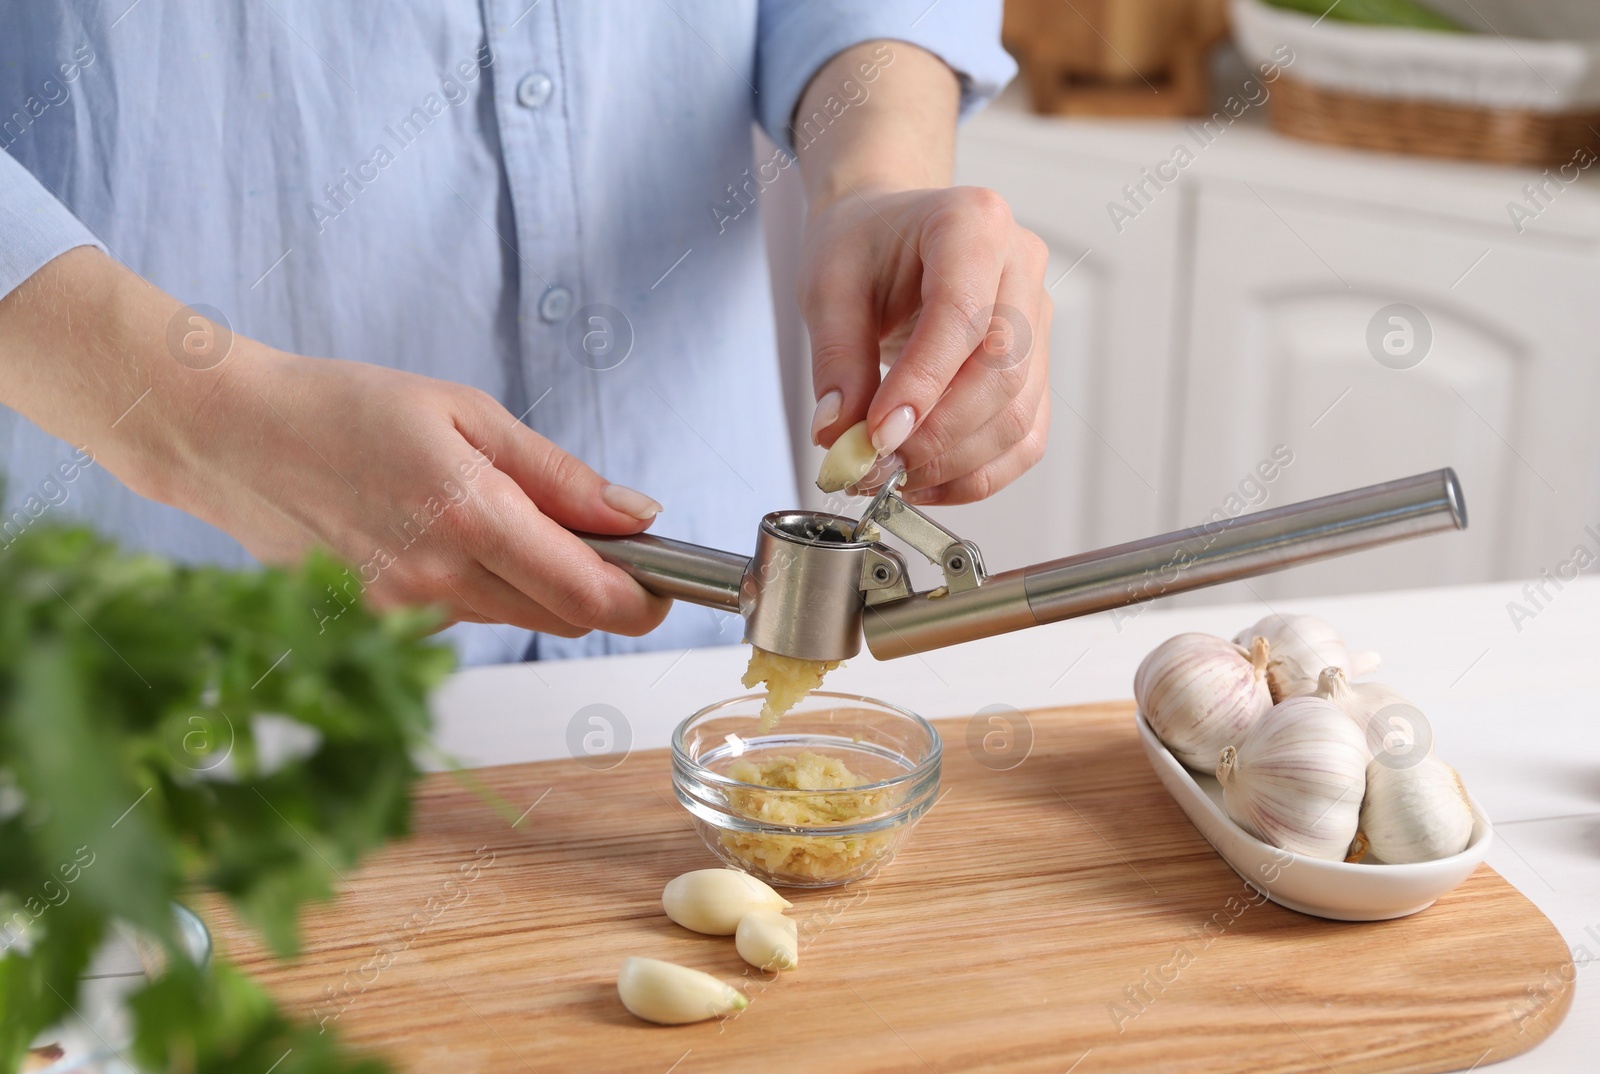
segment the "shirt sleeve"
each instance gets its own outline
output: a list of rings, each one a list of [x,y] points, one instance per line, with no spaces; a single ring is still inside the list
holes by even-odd
[[[961,114],[963,119],[1000,92],[1016,72],[1016,65],[1000,45],[1001,1],[995,0],[759,0],[757,79],[757,110],[760,123],[774,142],[792,152],[796,149],[790,125],[798,100],[813,76],[828,60],[850,46],[873,40],[903,41],[924,49],[941,58],[959,76],[961,91]],[[870,81],[879,75],[861,75],[856,86],[841,85],[836,97],[845,105],[871,91]]]
[[[94,246],[104,251],[105,247],[84,224],[22,165],[7,152],[0,150],[0,298],[4,297],[51,260],[70,249],[80,246]]]

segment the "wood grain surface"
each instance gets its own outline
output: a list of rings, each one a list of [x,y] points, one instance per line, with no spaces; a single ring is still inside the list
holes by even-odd
[[[716,865],[672,797],[666,754],[640,751],[606,772],[566,760],[480,770],[475,774],[526,814],[514,826],[452,777],[430,777],[421,787],[415,836],[348,876],[339,899],[307,916],[303,957],[274,964],[215,901],[204,907],[223,947],[299,1014],[384,1053],[403,1071],[806,1072],[1281,1072],[1444,1071],[1486,1066],[1533,1047],[1557,1026],[1571,1002],[1569,953],[1557,931],[1530,902],[1486,866],[1424,913],[1392,922],[1354,924],[1316,920],[1262,901],[1216,855],[1155,781],[1136,739],[1130,703],[1030,712],[1035,744],[1023,763],[1002,772],[981,765],[967,747],[967,720],[942,721],[945,792],[896,860],[875,879],[831,892],[791,892],[803,942],[800,968],[768,980],[739,961],[731,939],[696,936],[665,919],[658,900],[665,881],[685,870]],[[669,959],[743,983],[752,1002],[737,1018],[669,1029],[638,1022],[619,1005],[613,982],[623,957],[635,954]]]

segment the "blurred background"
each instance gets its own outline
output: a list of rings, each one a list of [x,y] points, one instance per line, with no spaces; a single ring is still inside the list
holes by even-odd
[[[1191,603],[1421,587],[1553,574],[1581,548],[1600,556],[1600,166],[1600,34],[1600,5],[1588,0],[1339,0],[1253,0],[1007,0],[1005,38],[1022,71],[1003,99],[962,128],[957,182],[995,187],[1051,249],[1053,433],[1045,461],[982,506],[935,509],[942,522],[982,545],[991,572],[1414,473],[1454,465],[1463,482],[1472,525],[1457,539],[1406,544],[1173,599]],[[792,272],[802,213],[797,184],[778,184],[765,204],[799,485],[822,506],[810,482],[820,454],[807,440],[813,397]]]

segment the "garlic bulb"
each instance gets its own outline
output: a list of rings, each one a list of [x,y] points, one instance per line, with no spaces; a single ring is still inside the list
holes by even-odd
[[[1365,837],[1371,854],[1386,864],[1404,864],[1430,861],[1460,853],[1469,843],[1475,819],[1464,786],[1454,769],[1432,755],[1408,767],[1391,767],[1381,756],[1368,766],[1365,798],[1360,813],[1360,835]]]
[[[795,968],[798,963],[798,932],[796,923],[779,912],[770,910],[758,910],[748,913],[739,921],[736,932],[736,951],[746,962],[762,970],[786,970]]]
[[[1244,732],[1273,704],[1265,676],[1269,653],[1265,642],[1253,645],[1249,651],[1210,634],[1186,633],[1168,639],[1146,656],[1136,672],[1133,689],[1140,709],[1153,731],[1182,763],[1201,772],[1213,771],[1222,747],[1243,737]]]
[[[1215,773],[1223,788],[1223,807],[1228,816],[1248,832],[1270,845],[1301,855],[1335,861],[1343,860],[1358,828],[1368,757],[1363,736],[1338,706],[1320,697],[1293,697],[1267,711],[1238,744],[1223,748]]]
[[[742,992],[711,975],[672,963],[650,958],[628,957],[624,961],[617,980],[618,993],[625,1007],[636,1016],[647,1021],[672,1025],[696,1022],[746,1008],[749,1000]]]
[[[1388,755],[1391,767],[1399,766],[1412,756],[1425,756],[1431,752],[1432,744],[1431,730],[1421,712],[1404,697],[1391,688],[1379,683],[1352,683],[1337,666],[1323,669],[1313,696],[1324,698],[1339,706],[1363,734],[1369,757],[1382,753]]]
[[[1350,652],[1341,636],[1329,623],[1315,616],[1271,614],[1235,636],[1235,643],[1246,645],[1255,637],[1266,638],[1272,657],[1268,670],[1268,681],[1275,703],[1289,697],[1306,695],[1315,691],[1321,670],[1331,666],[1338,667],[1351,679],[1373,672],[1382,661],[1376,652]]]
[[[757,878],[733,869],[702,869],[680,875],[667,884],[662,895],[663,909],[671,920],[694,931],[711,935],[734,935],[742,917],[755,910],[782,910],[792,905],[769,886]]]
[[[856,483],[870,471],[877,460],[877,452],[870,440],[866,422],[862,421],[852,426],[839,436],[822,461],[816,481],[817,487],[825,493],[838,492]]]

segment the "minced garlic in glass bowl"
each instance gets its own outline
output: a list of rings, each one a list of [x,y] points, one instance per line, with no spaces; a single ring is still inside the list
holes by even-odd
[[[894,801],[895,790],[854,790],[866,781],[850,772],[841,759],[803,751],[796,756],[772,755],[758,761],[740,760],[728,766],[727,775],[754,786],[727,789],[728,805],[737,816],[790,827],[848,826],[860,818],[880,815]],[[893,828],[868,833],[832,836],[821,834],[790,835],[762,832],[722,831],[719,842],[745,866],[768,874],[823,880],[874,864],[882,858],[897,833]],[[800,796],[777,794],[768,789],[841,792]]]
[[[891,860],[911,828],[937,797],[941,754],[939,735],[924,719],[894,705],[850,695],[815,692],[793,707],[777,731],[762,734],[754,726],[765,697],[754,693],[702,709],[678,727],[673,738],[674,789],[707,846],[726,863],[782,887],[828,887],[869,876]]]

